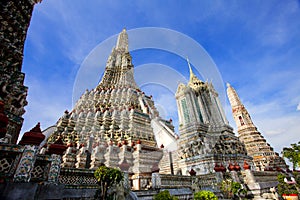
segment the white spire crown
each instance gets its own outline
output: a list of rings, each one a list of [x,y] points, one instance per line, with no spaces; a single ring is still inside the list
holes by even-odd
[[[117,42],[116,49],[120,50],[124,52],[128,52],[128,35],[125,28],[124,28],[120,34],[119,34]]]

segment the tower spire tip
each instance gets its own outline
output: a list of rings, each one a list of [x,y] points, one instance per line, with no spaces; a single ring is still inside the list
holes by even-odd
[[[118,35],[117,46],[116,44],[116,49],[122,50],[126,52],[128,52],[128,35],[126,31],[126,28],[123,28],[122,32]]]
[[[192,68],[190,64],[189,58],[187,56],[186,58],[190,72],[190,75],[193,74]]]

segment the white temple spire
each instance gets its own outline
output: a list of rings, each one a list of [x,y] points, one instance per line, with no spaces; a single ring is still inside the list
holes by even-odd
[[[232,107],[233,108],[237,106],[241,106],[242,104],[238,95],[234,88],[228,83],[226,83],[227,89],[227,93],[230,103]]]
[[[192,70],[189,60],[188,56],[186,59],[187,61],[190,72],[191,75],[193,73]]]
[[[128,35],[125,28],[124,28],[120,34],[119,34],[116,47],[117,50],[121,50],[123,52],[128,52]]]
[[[190,75],[190,82],[193,78],[194,76],[195,78],[195,75],[192,70],[192,68],[190,64],[189,58],[187,57],[186,59],[188,64]]]

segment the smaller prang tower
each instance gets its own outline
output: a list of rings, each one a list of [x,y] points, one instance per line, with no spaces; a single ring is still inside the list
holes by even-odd
[[[234,88],[227,82],[227,93],[232,109],[233,116],[236,123],[237,129],[239,135],[239,139],[245,144],[248,154],[253,157],[253,161],[257,171],[275,170],[284,169],[288,168],[285,161],[280,157],[278,153],[274,152],[273,148],[266,141],[266,140],[257,129],[257,128],[252,121],[250,115],[244,105],[242,104],[240,99]]]
[[[190,79],[188,84],[179,84],[176,94],[176,98],[178,110],[179,122],[179,129],[180,137],[178,141],[178,168],[176,173],[181,173],[186,175],[192,172],[196,172],[196,174],[206,174],[214,172],[217,166],[221,166],[225,170],[228,165],[235,165],[238,170],[243,165],[244,161],[252,165],[252,158],[248,156],[244,145],[233,132],[233,128],[229,126],[228,122],[225,116],[219,100],[218,94],[211,83],[201,81],[193,72],[188,61],[190,72]]]

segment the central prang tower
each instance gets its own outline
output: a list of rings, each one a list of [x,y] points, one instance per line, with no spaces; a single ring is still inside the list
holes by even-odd
[[[109,167],[116,167],[129,172],[133,185],[133,189],[144,189],[150,183],[151,177],[151,173],[158,170],[158,166],[163,154],[162,148],[177,149],[176,136],[174,132],[174,127],[170,121],[161,119],[151,96],[147,96],[137,85],[134,79],[133,65],[131,56],[128,50],[128,36],[125,29],[119,34],[116,46],[113,49],[107,61],[105,71],[101,81],[97,87],[90,91],[87,90],[80,98],[71,112],[66,111],[64,115],[57,122],[54,133],[48,138],[48,143],[52,143],[60,138],[69,145],[64,155],[62,166],[66,168],[86,168],[95,169],[104,164]]]

